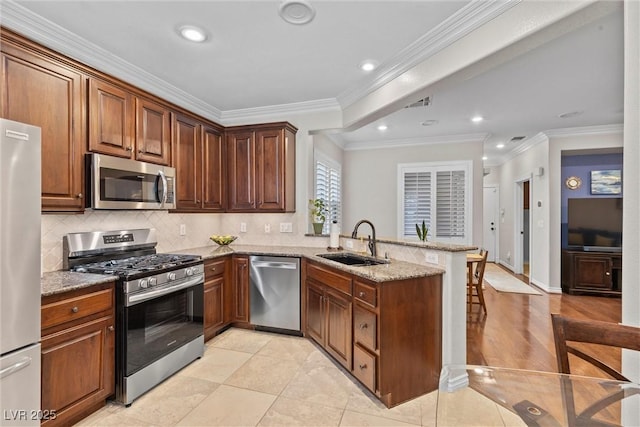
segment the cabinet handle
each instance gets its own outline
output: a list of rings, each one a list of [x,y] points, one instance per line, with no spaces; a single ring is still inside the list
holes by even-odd
[[[216,271],[216,267],[212,267],[210,270],[214,272]]]
[[[70,310],[74,313],[77,313],[79,310],[77,306],[75,306]]]
[[[127,146],[129,147],[126,147],[126,151],[132,151],[132,147],[131,146]]]
[[[198,204],[202,202],[200,200],[196,200],[196,204],[197,202]]]
[[[109,326],[108,329],[111,333],[112,332],[114,331],[114,326]]]
[[[605,275],[609,276],[611,273],[609,272],[605,272]]]
[[[359,326],[361,330],[366,329],[368,328],[368,324],[366,323],[361,323]]]
[[[139,152],[137,153],[144,154],[145,152],[145,151],[141,149],[137,151]]]
[[[365,297],[365,292],[361,291],[359,293],[359,297],[361,298]]]
[[[363,364],[359,364],[359,368],[362,370],[367,368],[367,364],[365,363]]]
[[[76,197],[79,199],[82,199],[83,197],[83,193],[78,193]]]

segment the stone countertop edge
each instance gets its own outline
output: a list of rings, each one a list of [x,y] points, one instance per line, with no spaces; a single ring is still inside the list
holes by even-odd
[[[103,283],[114,282],[117,278],[111,275],[103,275],[88,273],[80,273],[68,271],[55,271],[44,273],[41,279],[41,297],[53,295],[78,289],[84,288]]]
[[[377,238],[375,242],[385,244],[392,244],[402,246],[406,246],[427,249],[438,250],[446,252],[466,252],[470,250],[477,250],[478,246],[455,244],[451,243],[451,244],[427,241],[426,242],[416,241],[405,241],[382,238]],[[305,237],[329,238],[329,234],[305,234]],[[349,239],[358,240],[361,238],[366,239],[362,236],[354,238],[350,235],[341,234],[340,237]]]
[[[319,247],[311,247],[256,245],[236,245],[232,244],[228,246],[208,246],[183,250],[175,252],[181,254],[189,254],[202,256],[203,260],[212,259],[232,254],[249,255],[281,256],[302,257],[375,282],[383,282],[439,275],[445,273],[444,269],[438,267],[416,264],[392,259],[390,263],[370,266],[362,266],[356,267],[346,265],[317,256],[318,254],[327,253],[327,248]],[[332,253],[349,251],[331,251]]]

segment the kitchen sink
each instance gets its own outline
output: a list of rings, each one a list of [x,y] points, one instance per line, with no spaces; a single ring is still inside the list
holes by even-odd
[[[334,253],[320,254],[317,256],[347,265],[354,266],[369,266],[389,263],[389,260],[382,260],[374,258],[356,254],[350,253]]]

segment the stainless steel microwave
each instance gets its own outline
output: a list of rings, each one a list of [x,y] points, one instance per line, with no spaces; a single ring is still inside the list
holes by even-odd
[[[87,207],[94,209],[125,210],[143,209],[150,210],[154,209],[163,210],[175,208],[175,168],[127,159],[93,153],[87,155],[87,182],[88,190]]]

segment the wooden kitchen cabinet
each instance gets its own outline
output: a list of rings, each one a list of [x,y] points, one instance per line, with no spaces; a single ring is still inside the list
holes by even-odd
[[[577,251],[566,250],[562,251],[561,278],[562,291],[570,294],[603,295],[620,296],[622,292],[622,253],[586,251]]]
[[[204,329],[205,341],[210,339],[229,323],[230,319],[228,304],[225,304],[229,290],[229,280],[228,278],[230,270],[227,266],[230,259],[229,257],[223,257],[205,261],[204,306]]]
[[[249,257],[245,256],[232,256],[232,263],[233,276],[232,281],[232,297],[230,298],[232,319],[234,323],[248,324],[250,320],[249,311]]]
[[[196,119],[185,115],[173,114],[173,139],[172,143],[174,163],[176,169],[177,179],[176,211],[189,212],[222,212],[225,208],[226,185],[225,172],[225,147],[221,131],[209,125],[204,124]]]
[[[86,92],[83,75],[78,71],[40,51],[38,46],[2,30],[1,47],[1,92],[0,117],[41,127],[42,164],[41,168],[42,196],[42,212],[84,212],[84,202],[83,157],[85,150],[86,132],[84,110]]]
[[[295,212],[295,134],[298,130],[287,122],[256,125],[232,127],[226,129],[229,198],[227,210],[231,212]]]
[[[308,263],[306,269],[306,334],[319,344],[340,363],[351,371],[352,357],[352,312],[351,289],[351,278],[313,263]]]
[[[158,103],[134,95],[130,91],[115,84],[95,78],[89,78],[89,151],[164,165],[170,165],[171,156],[170,111]]]
[[[87,416],[105,404],[106,398],[114,394],[115,384],[115,340],[114,283],[110,282],[83,289],[43,297],[41,311],[42,332],[41,351],[42,378],[41,393],[41,408],[50,412],[54,411],[57,417],[41,422],[46,426],[71,425]]]
[[[437,389],[441,367],[442,275],[437,275],[410,279],[376,282],[307,260],[303,272],[303,294],[305,298],[304,334],[317,342],[389,408]]]

